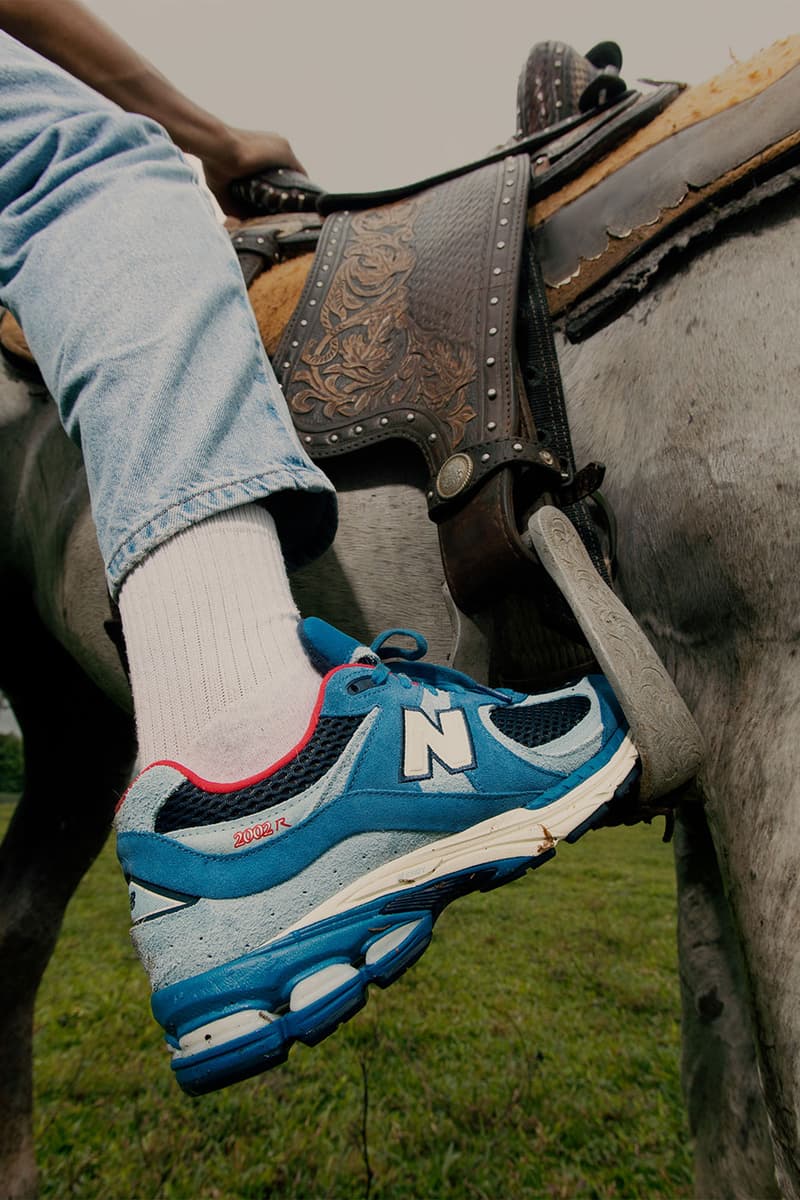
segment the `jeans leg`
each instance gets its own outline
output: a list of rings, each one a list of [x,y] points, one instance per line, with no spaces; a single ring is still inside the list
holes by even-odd
[[[283,397],[264,352],[234,253],[190,167],[160,127],[146,118],[130,115],[11,38],[0,33],[0,301],[18,317],[66,428],[83,451],[97,532],[112,591],[117,592],[126,574],[159,543],[203,517],[248,502],[281,496],[274,510],[287,563],[293,567],[316,556],[331,542],[335,528],[335,494],[324,474],[309,461],[297,438]]]

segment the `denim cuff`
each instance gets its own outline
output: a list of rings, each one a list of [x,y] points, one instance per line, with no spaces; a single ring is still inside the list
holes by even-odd
[[[244,479],[200,490],[186,499],[159,512],[116,549],[106,567],[107,580],[112,597],[116,599],[126,577],[145,557],[175,534],[213,515],[249,503],[263,502],[274,517],[287,569],[291,571],[308,564],[324,552],[332,543],[336,534],[338,509],[335,490],[322,472],[312,465],[301,464],[289,468],[284,466]]]

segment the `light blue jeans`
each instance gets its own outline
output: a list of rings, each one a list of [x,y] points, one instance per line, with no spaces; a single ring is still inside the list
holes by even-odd
[[[307,457],[294,432],[285,401],[265,355],[234,252],[191,168],[157,123],[128,114],[7,35],[0,33],[0,302],[18,318],[68,433],[82,449],[99,543],[113,595],[133,567],[162,541],[204,517],[247,502],[269,500],[289,568],[310,560],[327,547],[335,533],[336,501],[332,485]]]

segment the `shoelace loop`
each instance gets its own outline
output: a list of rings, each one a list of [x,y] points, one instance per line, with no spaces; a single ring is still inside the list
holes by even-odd
[[[384,631],[375,638],[370,648],[383,662],[389,659],[400,659],[410,662],[422,659],[428,653],[428,644],[424,636],[415,631],[404,628],[396,627]],[[389,645],[390,639],[397,636],[405,637],[414,642],[413,648]]]
[[[484,692],[502,704],[514,703],[515,694],[504,689],[494,689],[480,684],[464,674],[453,669],[419,661],[428,653],[428,643],[424,636],[416,631],[400,627],[384,630],[372,642],[370,650],[381,662],[373,668],[373,686],[380,686],[391,676],[405,688],[420,686],[429,690],[470,691]],[[406,638],[414,643],[413,647],[406,647],[390,644],[397,636]],[[398,660],[407,665],[406,670],[401,670],[394,664]]]

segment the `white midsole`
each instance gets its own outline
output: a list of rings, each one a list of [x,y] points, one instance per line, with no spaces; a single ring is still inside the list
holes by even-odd
[[[595,773],[564,796],[539,810],[516,808],[471,827],[467,830],[419,848],[359,878],[264,944],[269,945],[293,933],[389,894],[394,894],[466,870],[477,868],[505,858],[533,858],[551,849],[611,797],[635,765],[639,754],[627,735],[612,758]]]

